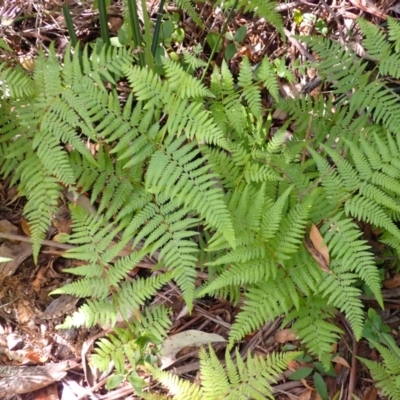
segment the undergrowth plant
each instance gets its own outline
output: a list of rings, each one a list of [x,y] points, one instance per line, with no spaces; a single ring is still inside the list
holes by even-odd
[[[400,24],[389,19],[389,41],[377,28],[360,20],[367,52],[377,59],[377,69],[367,70],[368,63],[340,44],[321,37],[301,37],[320,57],[315,66],[331,90],[329,96],[280,99],[275,66],[265,57],[256,70],[245,57],[235,78],[225,63],[212,71],[209,87],[186,71],[179,63],[164,58],[162,75],[136,65],[136,58],[126,47],[67,48],[62,62],[57,58],[53,47],[39,55],[33,73],[5,65],[0,66],[0,173],[18,184],[21,195],[26,196],[25,216],[29,220],[35,259],[61,197],[67,193],[75,199],[70,206],[74,232],[63,239],[76,246],[65,255],[84,262],[66,271],[80,279],[54,291],[88,299],[85,304],[62,324],[63,328],[101,324],[115,325],[119,312],[128,322],[134,310],[137,321],[143,321],[100,342],[93,361],[100,366],[113,359],[119,377],[126,377],[140,390],[136,374],[123,373],[125,356],[132,366],[144,364],[147,348],[136,340],[145,330],[154,341],[161,341],[170,326],[166,310],[156,308],[145,310],[149,300],[171,279],[177,284],[190,311],[196,298],[209,295],[231,299],[242,307],[229,334],[229,351],[246,335],[283,315],[285,324],[295,331],[305,347],[329,369],[332,349],[342,332],[335,319],[339,311],[346,317],[357,340],[362,336],[366,314],[359,296],[366,290],[383,306],[380,277],[371,246],[363,235],[363,225],[372,225],[379,233],[379,240],[400,255],[400,230],[397,224],[400,217],[400,124],[399,97],[387,86],[383,75],[397,76]],[[225,373],[213,353],[201,351],[203,387],[180,383],[195,398],[265,398],[271,395],[265,380],[274,377],[296,354],[279,354],[264,361],[249,357],[246,366],[237,355],[236,367],[227,355]],[[266,91],[276,100],[275,107],[288,113],[288,122],[272,135],[270,110],[265,110],[261,100]],[[129,280],[129,272],[146,256],[155,256],[159,266],[151,275]],[[310,241],[310,229],[317,229],[328,249],[329,259]],[[80,193],[88,192],[96,211],[79,206]],[[207,271],[209,277],[200,287],[196,285],[198,267]],[[169,375],[155,369],[154,375],[165,383]],[[122,97],[118,87],[129,84],[130,94]],[[218,382],[220,397],[212,395]],[[385,360],[391,355],[382,349]],[[296,129],[288,133],[289,124]],[[261,367],[267,375],[258,374]]]

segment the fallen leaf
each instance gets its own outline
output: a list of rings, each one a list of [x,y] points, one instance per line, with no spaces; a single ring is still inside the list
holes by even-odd
[[[329,266],[330,262],[328,247],[327,246],[324,242],[324,240],[317,227],[313,224],[312,224],[310,232],[310,239],[313,244],[315,249],[323,256],[325,260],[327,265]]]
[[[309,235],[306,234],[303,239],[303,242],[307,250],[314,259],[319,265],[324,272],[332,273],[329,267],[329,255],[327,246],[323,243],[323,239],[317,227],[313,223]]]
[[[31,237],[31,226],[28,221],[24,218],[21,218],[20,223],[21,228],[23,232],[24,232],[26,236]]]
[[[8,233],[16,235],[17,233],[18,235],[18,228],[6,220],[0,220],[0,232]]]
[[[344,358],[340,356],[336,356],[332,361],[335,363],[342,365],[349,369],[351,368],[349,364]]]
[[[384,287],[390,289],[392,289],[400,286],[400,274],[396,274],[393,278],[384,280],[383,283]]]
[[[4,366],[0,366],[0,374],[2,378],[0,381],[0,398],[8,396],[12,396],[19,394],[29,393],[49,385],[54,382],[63,379],[67,373],[66,371],[71,367],[69,361],[57,364],[51,364],[44,366],[26,367]]]
[[[32,305],[28,300],[22,299],[17,302],[16,311],[17,309],[17,321],[22,324],[28,323],[29,321],[33,321],[35,317],[35,314]]]
[[[173,364],[176,360],[176,354],[182,349],[186,347],[190,347],[194,346],[199,347],[202,345],[214,342],[225,342],[226,340],[221,336],[217,334],[209,333],[204,332],[196,330],[189,330],[187,331],[181,332],[166,339],[162,345],[162,354],[163,354],[161,358],[162,364],[161,368],[164,369]]]
[[[307,390],[301,393],[299,397],[298,396],[298,400],[311,400],[312,394],[313,394],[313,390],[309,390],[311,389]]]
[[[376,390],[375,386],[371,386],[367,392],[364,396],[364,400],[376,400],[377,398],[377,388]]]
[[[292,341],[297,340],[297,336],[295,332],[291,331],[291,329],[282,329],[284,330],[277,331],[274,336],[276,342],[279,343],[285,343],[289,341]]]
[[[9,258],[13,260],[11,261],[0,264],[0,274],[7,276],[12,276],[20,264],[28,257],[32,254],[32,245],[28,243],[22,243],[24,242],[17,243],[13,243],[9,241],[5,241],[0,247],[0,255],[5,258]]]

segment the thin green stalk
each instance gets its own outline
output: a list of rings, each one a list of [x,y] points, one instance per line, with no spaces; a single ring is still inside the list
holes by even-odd
[[[145,45],[144,49],[146,62],[147,66],[151,69],[153,69],[154,63],[153,54],[152,56],[151,47],[152,39],[150,21],[149,15],[147,11],[147,9],[146,0],[141,0],[143,18],[144,22],[144,37]]]
[[[156,52],[158,44],[159,44],[159,37],[160,33],[163,9],[165,1],[166,0],[161,0],[159,4],[159,5],[156,22],[154,31],[153,36],[151,50],[153,57],[155,57]]]
[[[127,0],[128,10],[128,14],[131,30],[132,37],[134,48],[138,48],[138,47],[142,46],[142,37],[140,29],[139,20],[139,16],[136,3],[136,0]],[[139,60],[139,64],[142,68],[146,65],[144,55],[142,52],[138,52]]]
[[[204,69],[201,79],[201,81],[204,81],[205,76],[214,55],[216,51],[218,45],[222,37],[225,33],[227,28],[227,26],[231,19],[233,15],[233,14],[236,10],[237,5],[239,0],[235,0],[235,2],[232,8],[231,9],[229,14],[222,28],[219,36],[212,50],[212,52],[209,58],[206,66]]]
[[[110,45],[110,36],[109,32],[108,23],[107,8],[105,0],[98,0],[99,17],[100,21],[101,36],[104,44],[109,45]]]
[[[78,42],[78,40],[74,27],[69,8],[67,4],[63,4],[62,9],[63,13],[69,35],[71,41],[72,47],[75,47]]]

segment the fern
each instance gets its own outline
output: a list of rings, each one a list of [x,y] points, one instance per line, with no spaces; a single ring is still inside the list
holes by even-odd
[[[116,369],[116,374],[123,374],[125,370],[125,355],[134,371],[139,360],[135,352],[144,353],[148,351],[147,346],[152,343],[160,344],[167,335],[166,330],[170,328],[171,322],[168,314],[168,310],[163,307],[158,308],[149,309],[142,315],[136,315],[137,320],[133,319],[132,322],[128,322],[128,328],[115,328],[114,332],[96,342],[96,349],[91,358],[91,363],[102,371],[108,370],[110,362],[114,362]]]
[[[237,366],[233,361],[228,352],[226,352],[225,361],[226,365],[225,369],[221,364],[212,348],[210,346],[208,354],[204,349],[200,349],[200,361],[201,387],[180,379],[170,373],[154,369],[153,371],[154,377],[164,385],[173,391],[173,400],[192,398],[200,400],[213,399],[264,399],[268,398],[273,399],[272,389],[271,384],[286,367],[288,363],[301,353],[273,353],[264,358],[257,356],[253,357],[249,355],[245,362],[237,349],[235,354]],[[146,395],[145,394],[144,399],[151,399],[155,397]]]
[[[400,146],[398,96],[387,87],[384,75],[397,74],[398,23],[389,19],[389,41],[380,30],[361,21],[367,51],[377,59],[379,74],[369,70],[369,64],[340,44],[321,37],[301,38],[320,57],[315,66],[326,82],[327,97],[280,99],[278,81],[285,60],[263,60],[257,69],[244,57],[237,77],[232,75],[226,63],[214,67],[208,87],[187,70],[203,66],[187,57],[189,68],[165,59],[157,73],[149,68],[138,68],[128,49],[103,46],[68,49],[61,63],[51,46],[48,56],[40,53],[33,74],[0,66],[0,173],[11,177],[27,200],[24,212],[30,224],[36,257],[62,195],[79,204],[80,192],[87,192],[90,204],[83,208],[71,205],[72,233],[66,239],[75,247],[65,255],[81,261],[80,266],[67,270],[78,279],[55,291],[85,298],[86,303],[63,323],[62,327],[102,324],[115,325],[119,314],[128,322],[132,312],[143,312],[141,325],[138,320],[126,331],[116,331],[100,343],[98,360],[115,361],[119,375],[124,375],[126,360],[134,366],[132,347],[146,330],[159,342],[166,334],[168,313],[164,310],[142,311],[150,299],[168,282],[175,280],[189,309],[198,297],[209,295],[229,298],[242,306],[229,333],[230,349],[245,335],[261,328],[264,324],[282,316],[313,355],[329,366],[332,349],[341,332],[335,323],[334,314],[340,311],[348,320],[356,338],[362,337],[365,315],[361,297],[364,283],[383,306],[380,278],[371,246],[361,233],[364,224],[377,228],[378,240],[400,253],[400,184]],[[270,381],[293,355],[275,355],[265,360],[249,357],[247,364],[237,355],[237,367],[227,355],[226,371],[211,352],[201,352],[203,386],[187,384],[160,371],[154,373],[165,383],[170,379],[183,391],[174,398],[213,398],[214,391],[222,398],[271,398]],[[288,121],[275,133],[271,133],[272,117],[266,115],[261,94],[266,89],[277,102],[276,107],[288,113]],[[272,2],[239,2],[237,7],[256,12],[282,29],[282,21]],[[152,256],[165,273],[131,279],[130,273],[146,256]],[[328,248],[329,260],[322,266],[309,239],[310,225],[317,228]],[[122,99],[117,90],[121,82],[129,82],[131,93]],[[197,288],[197,267],[205,268],[209,277]],[[181,3],[189,15],[195,16],[193,3]]]
[[[395,353],[390,349],[378,343],[374,343],[374,345],[381,354],[384,361],[380,363],[360,357],[358,357],[369,369],[373,378],[376,382],[375,385],[381,389],[382,394],[393,400],[399,398],[400,394],[400,383],[399,352]]]

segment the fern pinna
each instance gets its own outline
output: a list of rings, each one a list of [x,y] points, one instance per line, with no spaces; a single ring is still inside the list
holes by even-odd
[[[329,98],[280,99],[274,65],[267,58],[254,70],[245,57],[236,81],[225,63],[212,72],[209,88],[191,75],[178,63],[165,59],[162,75],[134,66],[134,57],[124,48],[105,47],[98,51],[67,49],[62,65],[51,48],[48,57],[41,53],[32,76],[21,70],[1,67],[0,130],[0,171],[4,177],[13,173],[13,179],[27,198],[25,213],[30,223],[36,257],[60,197],[67,192],[75,200],[79,199],[79,190],[88,192],[93,209],[84,209],[72,204],[73,233],[66,239],[77,247],[66,254],[86,263],[68,271],[78,276],[78,280],[55,291],[88,298],[80,310],[65,321],[63,327],[116,323],[118,312],[129,321],[129,310],[140,310],[162,286],[172,280],[177,283],[189,308],[198,297],[209,295],[231,298],[242,306],[229,335],[230,348],[249,333],[282,315],[311,353],[329,365],[332,345],[338,340],[341,330],[335,323],[335,313],[342,312],[348,320],[357,339],[361,337],[365,317],[360,295],[365,288],[382,304],[379,274],[371,248],[362,234],[361,224],[369,224],[379,230],[380,240],[400,254],[400,231],[396,224],[400,216],[400,144],[398,96],[387,88],[383,78],[374,79],[365,62],[339,44],[320,38],[301,38],[321,57],[316,67],[333,93]],[[288,123],[271,135],[271,119],[261,103],[262,90],[267,90],[276,101],[276,107],[288,113]],[[317,227],[331,256],[328,268],[322,268],[313,255],[308,239],[312,225]],[[126,279],[130,271],[146,256],[154,256],[164,272],[131,281]],[[390,66],[396,55],[386,54],[399,46],[395,28],[386,51],[382,73],[396,73]],[[116,87],[122,80],[129,82],[131,93],[121,101]],[[197,286],[197,267],[207,268],[210,279]],[[124,341],[133,339],[121,332],[107,342],[118,346]],[[147,317],[165,321],[165,312],[159,310]],[[149,333],[156,337],[166,325],[162,324]],[[365,35],[377,35],[374,30],[365,24]],[[94,155],[83,142],[96,145]],[[229,380],[238,378],[231,367]],[[288,126],[296,126],[296,132],[288,134]]]

